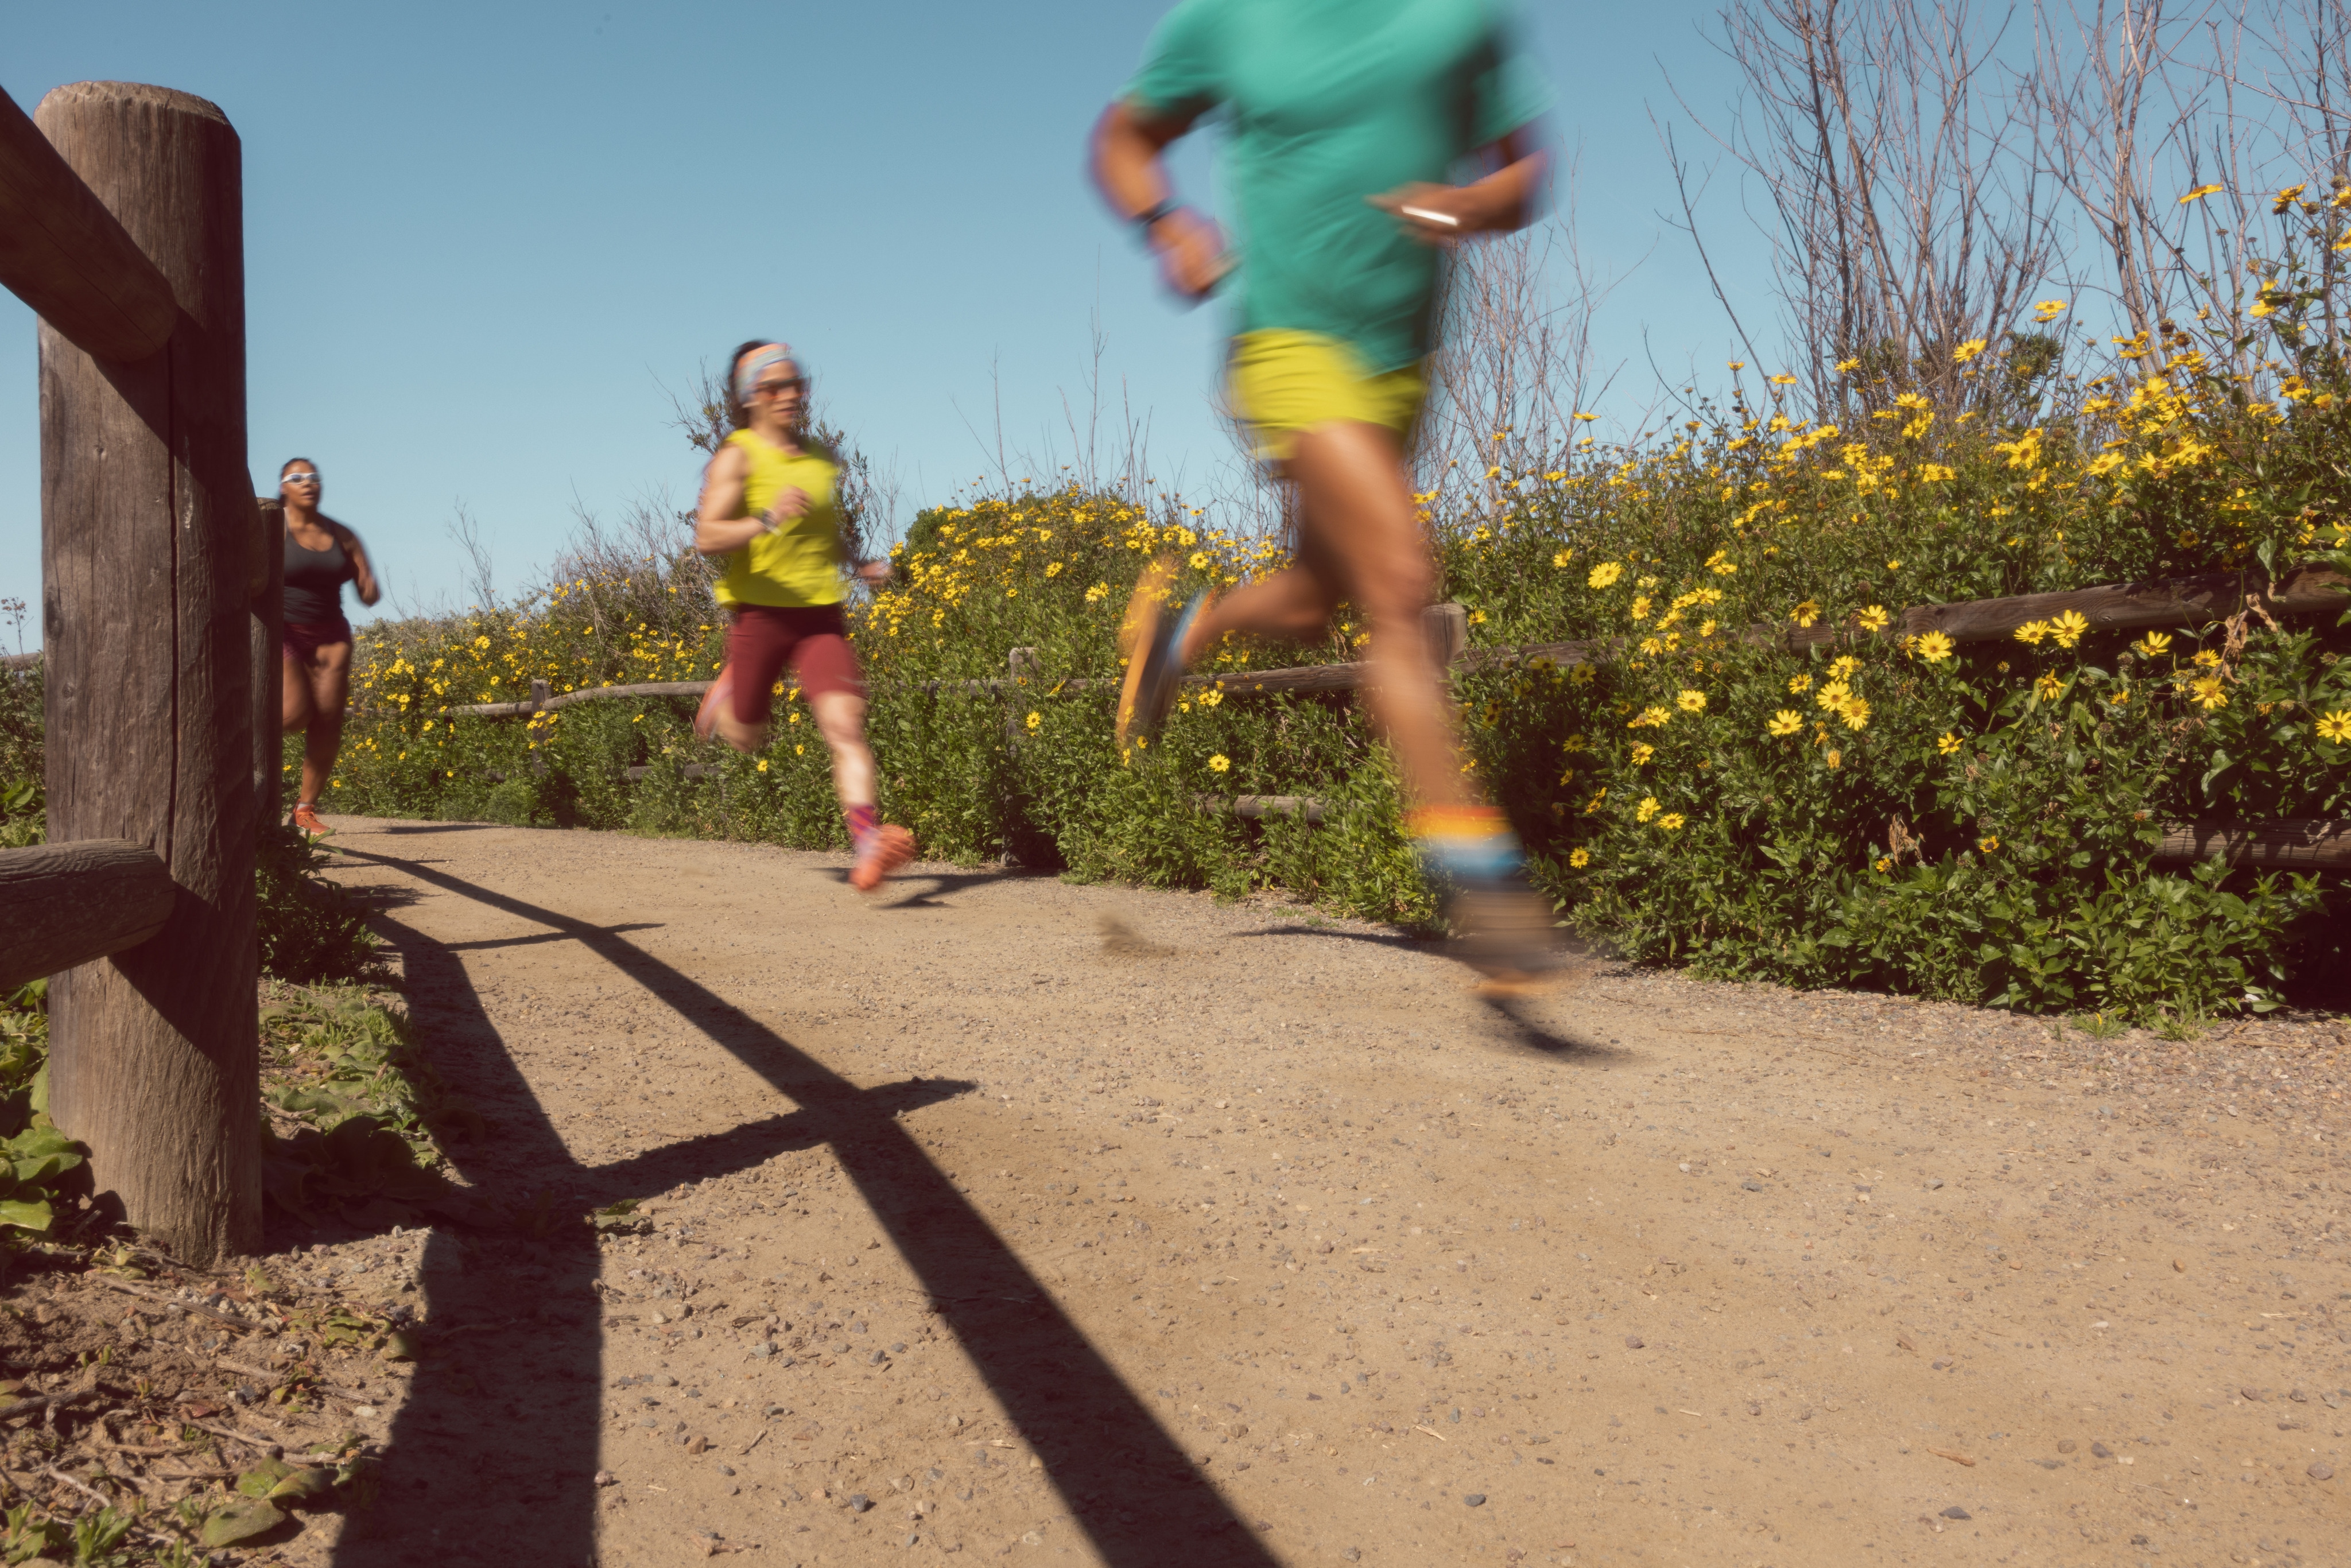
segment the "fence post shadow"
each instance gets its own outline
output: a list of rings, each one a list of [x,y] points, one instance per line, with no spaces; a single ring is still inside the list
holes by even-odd
[[[793,1102],[797,1109],[727,1133],[595,1168],[578,1164],[531,1097],[454,952],[388,919],[408,958],[414,1011],[441,1071],[510,1125],[490,1149],[461,1145],[460,1166],[477,1186],[506,1179],[553,1193],[548,1235],[489,1248],[436,1228],[424,1261],[434,1322],[492,1322],[463,1337],[433,1333],[390,1446],[382,1514],[353,1522],[336,1563],[373,1568],[414,1563],[419,1542],[389,1521],[431,1516],[434,1561],[510,1559],[517,1531],[527,1531],[538,1562],[593,1563],[599,1490],[593,1478],[603,1434],[601,1328],[590,1290],[601,1264],[585,1209],[760,1163],[785,1150],[825,1142],[868,1201],[962,1352],[1032,1449],[1096,1552],[1117,1565],[1271,1564],[1257,1526],[1239,1518],[1040,1282],[896,1120],[900,1110],[963,1088],[914,1083],[861,1090],[704,986],[611,931],[494,892],[421,863],[343,844],[343,852],[558,932],[592,950]],[[513,1321],[522,1301],[538,1303],[530,1318]]]

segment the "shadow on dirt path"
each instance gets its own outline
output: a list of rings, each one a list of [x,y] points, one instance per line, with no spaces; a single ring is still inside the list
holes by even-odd
[[[381,922],[405,956],[414,994],[436,1014],[434,1030],[464,1051],[464,1063],[441,1052],[444,1071],[472,1098],[500,1104],[501,1145],[478,1169],[469,1155],[460,1166],[477,1187],[538,1197],[543,1225],[522,1218],[524,1239],[434,1238],[424,1264],[436,1316],[479,1333],[423,1363],[393,1434],[385,1481],[393,1499],[434,1509],[432,1540],[438,1562],[514,1562],[517,1528],[528,1528],[532,1563],[594,1563],[601,1328],[590,1305],[599,1261],[587,1210],[756,1165],[789,1149],[829,1144],[1103,1559],[1117,1564],[1272,1563],[1272,1557],[1033,1273],[896,1121],[902,1111],[967,1092],[958,1082],[917,1080],[862,1091],[716,993],[626,940],[623,933],[495,892],[417,861],[340,846],[342,853],[548,928],[544,940],[574,940],[644,988],[799,1108],[606,1166],[579,1165],[531,1095],[452,948],[392,919]],[[346,1536],[336,1561],[358,1568],[416,1563],[415,1515],[394,1507],[400,1538],[370,1530]],[[512,1271],[517,1257],[539,1307],[521,1317]],[[1115,1496],[1131,1523],[1082,1500]]]

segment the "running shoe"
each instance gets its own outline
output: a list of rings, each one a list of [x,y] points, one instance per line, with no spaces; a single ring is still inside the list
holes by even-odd
[[[723,668],[711,683],[699,706],[692,727],[696,738],[706,741],[711,739],[716,730],[722,705],[731,699],[730,669]]]
[[[294,828],[310,836],[325,836],[332,831],[317,814],[314,804],[309,802],[300,802],[294,808],[290,821]]]
[[[858,891],[869,893],[877,889],[889,875],[914,859],[916,842],[909,831],[900,826],[883,823],[866,841],[855,856],[849,876],[850,884]]]
[[[1116,741],[1122,752],[1156,737],[1176,699],[1184,674],[1180,651],[1188,632],[1211,599],[1211,591],[1203,588],[1176,615],[1168,615],[1163,601],[1178,568],[1176,558],[1167,555],[1153,561],[1138,582],[1122,626],[1121,646],[1127,664],[1117,716]]]
[[[1493,877],[1456,877],[1445,911],[1452,931],[1449,952],[1481,976],[1477,993],[1490,998],[1537,995],[1555,988],[1566,977],[1566,955],[1559,940],[1552,908],[1520,873]]]

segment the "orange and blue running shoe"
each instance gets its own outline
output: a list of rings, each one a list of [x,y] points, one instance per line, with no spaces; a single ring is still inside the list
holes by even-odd
[[[1170,598],[1167,586],[1178,573],[1177,558],[1164,555],[1152,562],[1140,578],[1122,623],[1121,646],[1127,665],[1117,715],[1116,741],[1122,752],[1155,737],[1175,704],[1184,675],[1181,650],[1192,627],[1212,599],[1212,590],[1202,589],[1177,614],[1165,613]]]

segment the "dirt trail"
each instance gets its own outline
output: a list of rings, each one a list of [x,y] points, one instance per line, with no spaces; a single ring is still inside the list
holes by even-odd
[[[1468,996],[1462,970],[1395,934],[1275,907],[940,869],[860,899],[835,858],[753,846],[340,819],[340,879],[381,894],[431,1055],[493,1126],[455,1154],[484,1198],[521,1207],[523,1234],[438,1228],[421,1251],[428,1352],[390,1421],[385,1503],[334,1549],[338,1563],[665,1563],[746,1548],[777,1568],[947,1553],[1107,1563],[2323,1563],[2351,1538],[2344,1428],[2351,1418],[2341,1040],[2330,1021],[2235,1027],[2181,1047],[2137,1033],[2107,1042],[1963,1009],[1601,971],[1564,996],[1505,1013]],[[539,1193],[555,1221],[623,1197],[647,1197],[653,1235],[590,1241],[577,1224],[531,1225]]]

